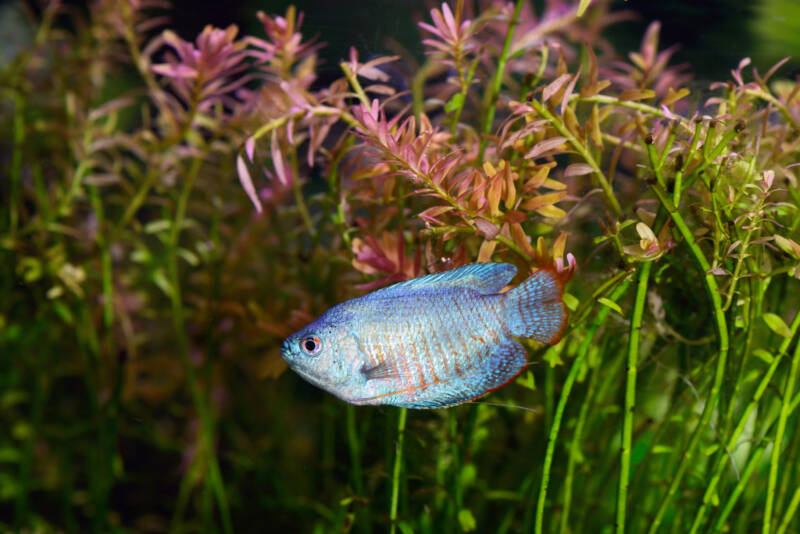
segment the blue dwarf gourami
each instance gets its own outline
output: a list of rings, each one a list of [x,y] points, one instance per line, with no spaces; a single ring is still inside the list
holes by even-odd
[[[561,338],[566,325],[566,309],[562,299],[563,287],[558,273],[548,269],[538,270],[517,287],[501,293],[517,272],[515,265],[483,262],[394,284],[334,306],[315,321],[286,339],[281,348],[281,354],[291,368],[308,381],[347,402],[359,405],[390,405],[412,408],[430,408],[451,406],[471,400],[504,386],[524,370],[527,364],[527,351],[515,338],[528,338],[553,345]]]

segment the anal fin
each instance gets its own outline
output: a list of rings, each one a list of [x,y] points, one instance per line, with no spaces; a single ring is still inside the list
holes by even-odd
[[[527,363],[527,353],[524,347],[516,340],[510,338],[490,349],[484,357],[483,363],[463,373],[426,386],[415,393],[412,400],[405,396],[398,396],[386,402],[393,405],[412,408],[436,408],[452,406],[475,399],[504,386],[524,370]]]

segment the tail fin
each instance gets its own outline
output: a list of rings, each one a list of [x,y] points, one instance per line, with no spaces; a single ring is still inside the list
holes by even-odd
[[[548,344],[554,344],[560,340],[567,325],[567,311],[562,299],[563,287],[561,279],[555,271],[547,269],[542,269],[530,276],[525,282],[505,293],[504,300],[507,326],[511,334],[516,337],[529,338]]]

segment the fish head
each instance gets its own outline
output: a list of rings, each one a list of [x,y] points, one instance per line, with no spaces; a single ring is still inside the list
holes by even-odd
[[[303,377],[307,381],[340,397],[349,387],[354,378],[364,380],[353,373],[361,359],[356,338],[351,332],[349,315],[336,307],[331,309],[315,321],[287,338],[282,344],[280,353],[291,369]]]

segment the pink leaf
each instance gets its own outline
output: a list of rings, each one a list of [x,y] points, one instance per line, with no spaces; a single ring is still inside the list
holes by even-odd
[[[180,64],[156,64],[151,67],[154,72],[163,76],[182,79],[185,78],[197,78],[197,70],[186,65]]]
[[[570,165],[565,169],[564,173],[564,177],[580,176],[592,173],[594,171],[590,165],[583,163],[576,163]]]
[[[246,140],[245,145],[245,151],[247,155],[250,162],[253,162],[254,158],[255,138],[251,136]]]
[[[496,225],[485,219],[478,217],[474,221],[479,231],[485,236],[487,240],[491,240],[495,238],[498,234],[500,230]]]
[[[557,136],[543,141],[535,145],[524,157],[527,159],[535,158],[556,148],[561,145],[566,141],[566,137]]]
[[[543,92],[542,100],[544,104],[565,85],[572,75],[567,73],[562,75],[557,78],[552,82],[545,87]]]
[[[246,164],[243,158],[239,155],[236,162],[238,177],[246,193],[256,208],[257,212],[261,213],[263,211],[261,203],[257,195],[253,182]]]
[[[582,70],[582,64],[578,69],[577,73],[573,76],[566,88],[562,96],[561,107],[561,115],[563,119],[567,104],[570,97],[573,93],[575,86],[580,77]]]

